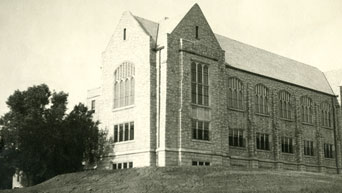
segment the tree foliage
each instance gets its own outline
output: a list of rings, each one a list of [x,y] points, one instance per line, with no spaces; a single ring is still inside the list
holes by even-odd
[[[17,90],[8,98],[7,103],[10,111],[0,118],[3,125],[1,132],[3,139],[3,149],[0,153],[8,155],[6,159],[12,169],[17,169],[23,172],[27,181],[28,185],[36,184],[59,174],[79,171],[83,169],[83,163],[86,162],[91,164],[96,162],[98,157],[102,154],[104,134],[98,128],[98,122],[92,121],[92,111],[90,111],[81,103],[75,106],[69,114],[66,114],[68,93],[60,92],[51,92],[46,84],[30,87],[24,91]]]

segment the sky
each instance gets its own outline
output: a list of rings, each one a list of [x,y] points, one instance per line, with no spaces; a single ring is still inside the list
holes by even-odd
[[[336,0],[209,0],[89,0],[0,0],[0,116],[8,111],[6,100],[16,89],[25,90],[27,87],[44,83],[48,85],[51,90],[69,92],[69,109],[79,102],[85,102],[87,90],[101,85],[101,73],[100,68],[102,60],[101,55],[107,45],[114,30],[123,12],[127,10],[138,16],[159,22],[162,18],[181,14],[187,11],[193,4],[198,3],[214,32],[231,38],[316,67],[325,72],[342,68],[342,1]]]

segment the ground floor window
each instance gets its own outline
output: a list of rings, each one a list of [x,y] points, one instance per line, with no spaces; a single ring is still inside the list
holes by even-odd
[[[134,122],[129,122],[125,123],[114,125],[114,142],[119,142],[123,141],[134,140]]]
[[[313,141],[310,141],[304,140],[304,155],[314,156],[314,152]]]
[[[293,153],[293,142],[292,138],[288,137],[282,137],[281,140],[282,152],[287,153]]]
[[[256,133],[256,145],[257,149],[264,150],[270,150],[269,135],[270,134],[262,133]]]
[[[245,147],[244,139],[244,135],[242,134],[244,134],[243,129],[229,129],[229,146],[244,147]]]
[[[210,166],[210,162],[198,161],[192,161],[192,166]]]
[[[202,121],[194,119],[192,119],[192,138],[194,139],[201,140],[205,140],[209,141],[209,122],[207,121]]]
[[[122,169],[133,168],[133,162],[124,162],[122,163],[113,163],[112,168],[113,170]]]
[[[325,158],[333,158],[334,157],[333,154],[333,144],[326,144],[325,142],[324,147],[324,154]]]

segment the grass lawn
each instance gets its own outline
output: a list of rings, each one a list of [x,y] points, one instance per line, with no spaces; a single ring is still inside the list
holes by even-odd
[[[41,184],[32,187],[21,189],[0,191],[2,193],[59,193],[63,192],[82,193],[87,192],[110,193],[162,193],[164,192],[177,193],[247,193],[251,192],[256,193],[289,193],[293,192],[308,193],[335,193],[342,192],[342,175],[326,174],[291,171],[255,170],[249,170],[241,168],[205,167],[169,167],[163,168],[147,167],[145,168],[137,168],[124,170],[106,171],[91,171],[67,174],[57,176]]]

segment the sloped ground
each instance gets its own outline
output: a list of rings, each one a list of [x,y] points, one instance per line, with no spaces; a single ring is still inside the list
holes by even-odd
[[[108,171],[92,171],[68,174],[57,176],[41,184],[29,188],[21,189],[0,191],[2,193],[60,193],[64,192],[77,193],[95,192],[100,193],[161,193],[166,192],[175,193],[213,193],[245,193],[249,192],[258,193],[264,192],[271,193],[297,192],[312,193],[335,193],[342,192],[342,176],[327,174],[321,174],[301,172],[287,171],[253,170],[225,168],[219,167],[176,167],[158,168],[149,167],[124,170]]]

